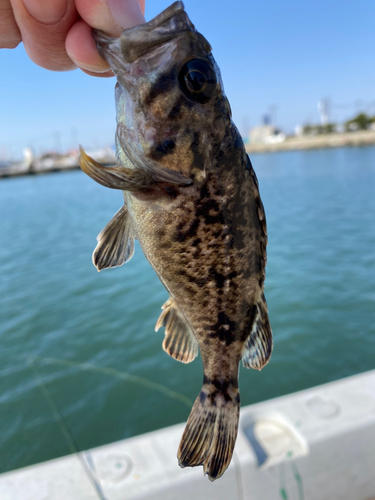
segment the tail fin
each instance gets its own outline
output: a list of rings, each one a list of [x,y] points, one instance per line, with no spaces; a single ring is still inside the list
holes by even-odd
[[[231,460],[237,436],[240,402],[239,389],[227,383],[215,384],[209,382],[204,384],[200,393],[193,406],[179,446],[178,457],[180,467],[204,465],[204,474],[208,474],[210,480],[214,481],[223,475]]]

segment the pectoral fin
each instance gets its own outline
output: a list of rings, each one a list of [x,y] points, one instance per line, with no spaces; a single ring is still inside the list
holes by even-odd
[[[82,170],[89,176],[97,182],[106,187],[128,191],[135,192],[143,190],[151,189],[156,186],[155,182],[149,173],[144,170],[121,167],[122,166],[110,167],[104,167],[86,154],[82,147],[80,147],[80,154],[79,163]]]
[[[175,303],[174,299],[171,296],[162,307],[163,310],[155,326],[155,331],[158,331],[161,326],[165,326],[165,337],[163,343],[163,349],[173,358],[184,363],[188,363],[194,360],[198,353],[198,343],[192,330],[181,312]]]
[[[111,220],[100,233],[97,237],[98,243],[93,254],[93,263],[99,271],[103,269],[121,266],[132,258],[134,251],[134,233],[126,205],[123,205]]]
[[[149,191],[158,187],[158,183],[168,183],[178,185],[188,185],[192,183],[192,180],[186,178],[179,173],[156,165],[149,167],[146,160],[143,168],[128,168],[123,166],[109,167],[105,167],[86,154],[80,145],[80,151],[79,164],[82,170],[90,177],[103,186],[124,191],[137,192],[144,190]],[[129,158],[131,161],[131,156],[129,152]]]
[[[253,322],[251,331],[244,345],[243,352],[242,363],[244,367],[256,369],[260,370],[269,360],[271,356],[273,346],[272,333],[268,317],[268,312],[264,294],[262,293],[258,302],[254,307],[256,307],[254,320]]]

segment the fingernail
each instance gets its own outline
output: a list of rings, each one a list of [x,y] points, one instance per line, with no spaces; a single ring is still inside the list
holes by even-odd
[[[101,73],[89,71],[82,68],[80,68],[82,72],[91,76],[103,78],[110,78],[115,76],[111,69],[105,72]]]
[[[23,0],[24,5],[29,14],[37,20],[45,24],[54,24],[62,19],[67,9],[68,5],[68,0]]]
[[[75,60],[72,59],[75,64],[80,68],[89,72],[94,73],[100,74],[108,72],[110,69],[108,64],[103,61],[103,66],[91,65],[84,62],[79,61]]]
[[[145,20],[138,2],[135,0],[108,0],[108,5],[111,12],[112,16],[116,23],[124,29],[127,29],[140,24],[144,24]]]

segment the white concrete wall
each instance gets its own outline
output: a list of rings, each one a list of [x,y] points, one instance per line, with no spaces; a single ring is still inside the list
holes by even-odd
[[[375,497],[375,370],[370,372],[304,391],[243,408],[241,412],[240,428],[233,460],[229,468],[222,478],[213,483],[203,477],[202,468],[180,469],[177,464],[176,454],[184,424],[175,426],[70,456],[0,475],[0,500],[125,500],[129,499],[178,500],[222,500],[368,500]]]

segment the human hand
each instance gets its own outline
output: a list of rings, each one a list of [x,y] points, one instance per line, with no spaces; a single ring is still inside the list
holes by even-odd
[[[84,72],[94,76],[108,77],[113,75],[106,61],[99,55],[91,33],[92,28],[100,29],[113,36],[118,36],[122,30],[143,23],[144,17],[145,0],[0,0],[0,48],[14,48],[22,41],[31,60],[46,69],[57,71],[65,71],[80,67]]]

